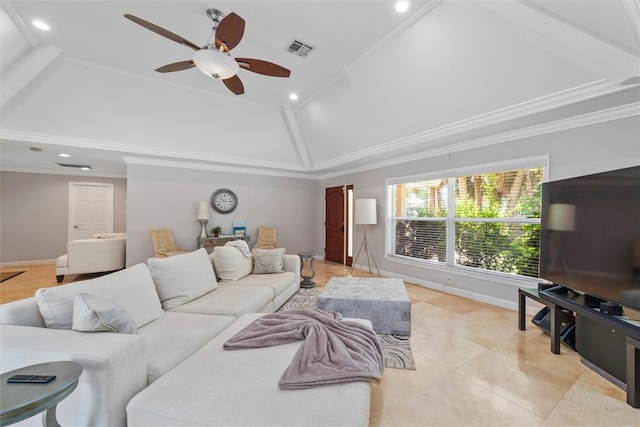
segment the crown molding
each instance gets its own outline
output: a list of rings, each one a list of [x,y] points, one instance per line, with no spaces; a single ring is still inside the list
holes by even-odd
[[[557,132],[635,116],[640,116],[640,102],[633,103],[604,110],[585,114],[516,130],[470,140],[458,143],[405,155],[370,163],[363,166],[319,175],[319,179],[327,179],[366,171],[433,157],[448,155],[454,153],[531,137]]]
[[[304,141],[303,135],[296,117],[290,106],[283,107],[283,112],[285,116],[286,122],[289,127],[296,148],[301,161],[304,167],[304,169],[308,171],[312,169],[312,163],[309,151]]]
[[[396,150],[435,141],[442,138],[453,136],[496,125],[570,105],[627,90],[638,85],[629,85],[625,86],[614,84],[604,79],[601,79],[590,83],[507,107],[456,122],[404,137],[320,163],[314,164],[314,170],[319,170],[333,168],[358,160],[362,160],[368,157],[392,153]]]
[[[11,1],[6,0],[2,2],[2,5],[7,14],[19,30],[24,38],[32,48],[38,47],[37,41],[33,34],[29,29],[29,28],[21,18],[15,8],[15,7]]]
[[[120,152],[157,157],[164,157],[194,161],[205,161],[215,163],[221,163],[255,167],[261,168],[280,169],[295,171],[300,171],[303,169],[297,164],[265,161],[231,156],[224,156],[212,154],[158,148],[156,147],[143,147],[97,140],[75,138],[7,130],[0,130],[0,139],[4,139],[49,145],[62,145],[99,150]]]
[[[125,179],[127,178],[126,174],[108,173],[94,172],[96,171],[76,171],[72,169],[64,170],[47,169],[27,168],[3,167],[0,172],[10,172],[23,173],[42,174],[71,176],[76,176],[86,178],[118,178]]]
[[[215,172],[235,173],[283,177],[303,179],[315,179],[306,172],[289,172],[278,169],[278,170],[263,168],[236,166],[231,166],[223,164],[215,164],[192,161],[184,161],[150,158],[130,156],[123,156],[124,162],[128,165],[134,165],[175,168],[210,171]]]

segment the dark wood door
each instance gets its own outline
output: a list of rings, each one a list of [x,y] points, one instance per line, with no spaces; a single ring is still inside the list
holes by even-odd
[[[326,208],[325,219],[325,234],[326,238],[325,245],[325,260],[344,264],[345,250],[345,226],[344,187],[340,186],[336,187],[326,188],[325,193],[325,204]]]

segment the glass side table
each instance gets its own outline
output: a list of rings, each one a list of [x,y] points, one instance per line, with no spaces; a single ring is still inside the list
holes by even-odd
[[[74,391],[77,386],[79,378],[82,372],[82,368],[80,364],[70,361],[56,361],[28,366],[3,373],[0,377],[0,419],[0,425],[9,425],[28,418],[43,412],[42,419],[43,427],[61,427],[56,418],[56,405],[63,400]],[[46,384],[28,383],[7,383],[7,379],[15,374],[26,375],[56,375],[56,379]]]
[[[317,254],[309,252],[298,253],[298,255],[301,259],[300,273],[303,280],[301,281],[300,286],[302,288],[312,288],[316,285],[312,280],[315,275],[315,270],[313,265],[314,261],[317,256]],[[303,273],[304,265],[308,259],[311,271],[311,275],[304,275]]]

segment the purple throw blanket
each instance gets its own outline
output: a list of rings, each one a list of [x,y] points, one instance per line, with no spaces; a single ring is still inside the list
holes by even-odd
[[[355,322],[339,321],[343,317],[340,313],[311,309],[300,309],[269,314],[257,319],[224,343],[226,350],[274,346],[305,339],[279,381],[280,389],[303,389],[321,385],[355,381],[369,381],[380,382],[384,369],[380,344],[376,333],[365,326]]]

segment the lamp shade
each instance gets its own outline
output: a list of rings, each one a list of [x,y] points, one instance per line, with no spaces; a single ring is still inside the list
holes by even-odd
[[[355,199],[355,211],[354,220],[355,224],[377,224],[376,205],[376,199]]]
[[[202,201],[199,203],[199,207],[197,219],[200,220],[209,220],[209,209],[208,204],[206,201]]]
[[[567,204],[550,204],[549,209],[548,228],[552,230],[563,231],[573,231],[575,228],[575,205]]]
[[[231,56],[214,49],[203,48],[195,52],[192,59],[198,69],[208,76],[218,79],[226,79],[235,76],[239,70],[239,65]]]

